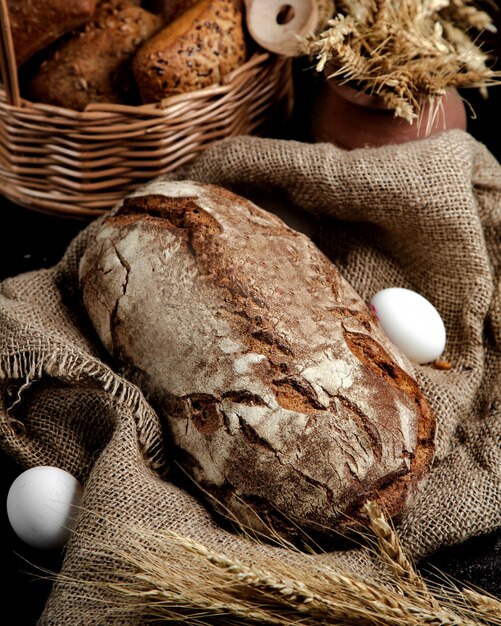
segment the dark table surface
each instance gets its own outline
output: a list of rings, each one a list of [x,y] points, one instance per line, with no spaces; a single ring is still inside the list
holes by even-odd
[[[7,492],[12,482],[21,470],[5,453],[0,452],[0,562],[3,566],[4,576],[1,593],[3,616],[11,616],[8,621],[0,620],[2,624],[14,624],[21,626],[35,624],[41,612],[51,585],[48,579],[40,576],[39,567],[57,571],[60,565],[61,555],[41,552],[27,547],[15,536],[8,522],[5,507]],[[87,222],[68,218],[49,215],[13,205],[0,196],[0,279],[34,269],[49,267],[58,261],[70,241]],[[490,535],[473,538],[461,545],[443,550],[421,565],[424,570],[433,566],[461,581],[473,583],[501,598],[501,531]],[[497,139],[500,124],[501,98],[501,87],[492,89],[488,100],[484,100],[474,91],[465,94],[476,112],[476,119],[469,118],[468,131],[491,150],[497,159],[501,161],[501,144]]]

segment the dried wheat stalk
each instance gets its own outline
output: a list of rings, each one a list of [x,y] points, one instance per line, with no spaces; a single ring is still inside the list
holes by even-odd
[[[495,598],[476,591],[472,589],[464,589],[463,595],[473,608],[475,613],[479,609],[491,624],[501,624],[501,601]]]
[[[155,532],[139,527],[124,525],[119,528],[122,547],[111,551],[103,546],[103,562],[114,564],[93,583],[88,582],[88,572],[82,574],[82,579],[65,582],[95,586],[113,595],[110,602],[136,608],[146,620],[192,624],[254,624],[319,626],[323,624],[377,626],[417,626],[423,624],[442,626],[469,626],[501,623],[501,601],[471,590],[461,593],[454,585],[435,587],[426,584],[403,551],[396,533],[380,509],[371,502],[365,507],[373,534],[373,548],[382,569],[390,573],[384,583],[305,558],[303,566],[294,565],[263,550],[250,551],[252,558],[247,562],[172,531]]]
[[[434,107],[448,88],[475,87],[485,91],[488,86],[499,84],[501,73],[489,67],[490,58],[470,35],[472,30],[495,32],[495,27],[489,15],[475,6],[474,0],[337,0],[335,10],[326,30],[305,36],[301,40],[301,53],[315,60],[316,71],[326,71],[327,77],[356,83],[360,89],[380,96],[395,114],[411,123],[417,118],[423,102],[430,102]]]

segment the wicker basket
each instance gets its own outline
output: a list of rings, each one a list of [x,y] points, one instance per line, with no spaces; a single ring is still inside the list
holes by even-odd
[[[263,134],[273,119],[283,119],[291,114],[293,103],[292,67],[289,59],[265,53],[256,53],[243,65],[226,77],[223,83],[186,94],[170,97],[158,104],[134,106],[97,104],[90,106],[83,112],[28,101],[20,97],[17,71],[6,0],[0,0],[0,11],[2,32],[0,58],[3,86],[0,90],[0,193],[19,205],[49,213],[84,218],[97,216],[114,206],[116,202],[145,181],[175,169],[194,158],[211,143],[222,138],[243,134]]]

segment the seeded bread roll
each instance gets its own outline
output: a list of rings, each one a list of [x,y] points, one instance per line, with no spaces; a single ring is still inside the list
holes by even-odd
[[[133,62],[133,71],[143,103],[157,102],[172,95],[194,91],[220,82],[224,76],[245,62],[247,53],[241,5],[237,0],[200,0],[167,25],[138,51]]]
[[[12,34],[17,64],[21,65],[35,54],[54,42],[66,33],[80,26],[91,18],[96,8],[96,0],[8,0],[7,4],[9,13]]]
[[[99,5],[92,20],[81,29],[73,32],[69,38],[65,38],[44,62],[31,81],[29,88],[29,95],[32,100],[76,110],[84,110],[87,105],[93,103],[112,103],[135,104],[140,102],[132,76],[131,65],[133,55],[143,42],[156,33],[162,26],[163,22],[161,17],[146,11],[129,0],[104,0]]]
[[[433,457],[434,418],[414,379],[410,364],[384,335],[371,311],[336,269],[305,235],[289,229],[280,219],[235,194],[216,186],[187,182],[153,182],[126,199],[119,210],[107,218],[81,260],[80,275],[83,302],[101,340],[123,373],[142,388],[164,420],[174,447],[174,456],[194,480],[244,523],[264,533],[263,520],[292,540],[298,527],[313,535],[349,527],[353,520],[365,521],[361,508],[367,498],[378,500],[392,517],[398,517],[410,503],[429,469]]]

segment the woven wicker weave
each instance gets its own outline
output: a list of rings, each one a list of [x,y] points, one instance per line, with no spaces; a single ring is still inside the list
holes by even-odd
[[[158,104],[135,106],[98,104],[90,106],[83,112],[28,101],[20,97],[18,79],[6,0],[0,0],[1,36],[0,65],[4,84],[0,91],[0,192],[15,203],[41,211],[75,217],[93,217],[111,208],[118,200],[144,182],[163,173],[170,171],[191,160],[211,143],[222,138],[242,134],[262,134],[273,118],[291,115],[293,103],[293,86],[290,59],[265,53],[256,53],[243,65],[226,77],[223,83],[186,94],[170,97]]]

